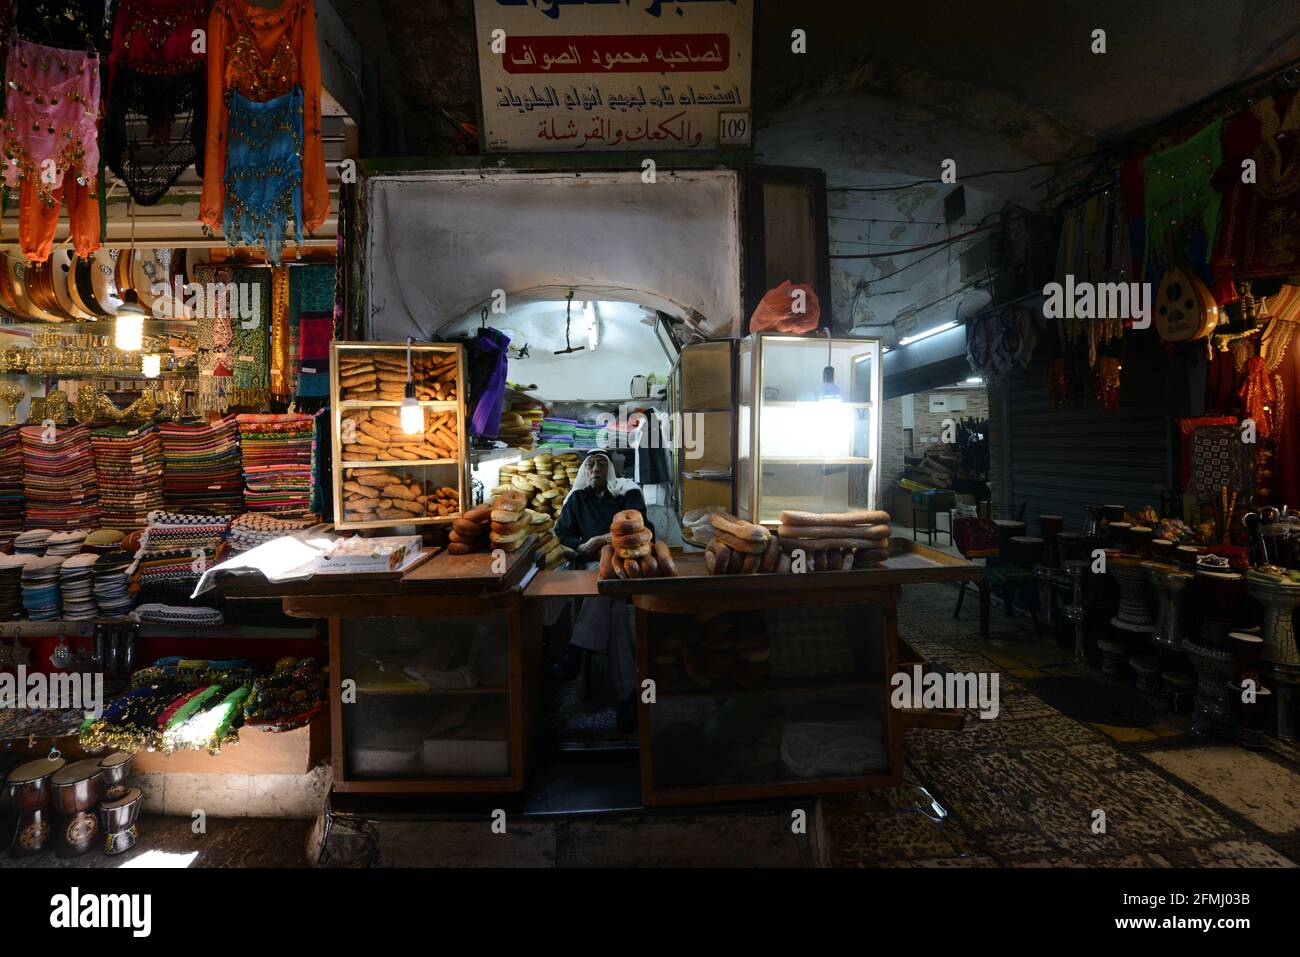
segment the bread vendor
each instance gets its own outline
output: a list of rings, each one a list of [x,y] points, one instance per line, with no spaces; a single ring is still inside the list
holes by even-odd
[[[610,529],[614,515],[625,510],[636,510],[646,517],[646,503],[640,487],[631,479],[619,477],[607,452],[597,450],[588,453],[563,505],[554,533],[562,544],[576,551],[575,565],[581,567],[598,560],[602,547],[611,542]],[[620,730],[630,730],[635,712],[636,668],[633,625],[630,607],[618,598],[588,597],[581,600],[569,645],[562,657],[547,664],[548,673],[562,680],[572,680],[580,673],[583,657],[589,651],[608,655],[611,679],[618,699],[618,722]],[[653,529],[647,517],[646,527]]]

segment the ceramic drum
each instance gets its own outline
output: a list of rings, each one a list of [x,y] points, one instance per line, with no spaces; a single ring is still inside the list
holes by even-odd
[[[102,794],[103,773],[96,758],[68,764],[50,778],[51,802],[60,815],[56,847],[59,857],[69,857],[84,854],[93,847],[99,835],[99,823],[94,810]]]
[[[135,786],[125,790],[120,797],[100,804],[99,812],[104,831],[104,852],[108,855],[120,854],[132,848],[138,840],[137,820],[142,800],[142,791]]]
[[[18,821],[11,845],[11,853],[15,858],[37,854],[45,848],[51,831],[50,794],[49,781],[52,776],[66,765],[65,759],[54,757],[40,759],[21,764],[10,773],[7,783],[8,791],[15,809],[18,813]]]
[[[120,751],[109,754],[99,761],[99,765],[103,773],[103,802],[109,802],[116,801],[124,795],[127,791],[126,781],[129,774],[133,753]]]
[[[1118,556],[1112,557],[1108,556],[1108,570],[1119,586],[1118,620],[1137,629],[1153,630],[1154,613],[1149,590],[1148,574],[1139,560]]]

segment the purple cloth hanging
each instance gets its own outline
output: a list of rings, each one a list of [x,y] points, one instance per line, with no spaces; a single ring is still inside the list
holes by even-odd
[[[489,328],[479,332],[473,343],[473,347],[481,356],[485,364],[491,362],[492,366],[484,384],[476,399],[471,419],[471,430],[473,434],[494,440],[498,436],[506,388],[509,338],[497,330]]]

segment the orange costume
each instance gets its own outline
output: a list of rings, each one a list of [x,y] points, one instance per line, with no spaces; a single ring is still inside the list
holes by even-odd
[[[214,229],[222,227],[228,201],[227,160],[230,134],[228,111],[232,95],[257,104],[268,103],[301,89],[301,207],[303,227],[309,232],[319,227],[329,213],[329,197],[321,135],[321,85],[313,0],[284,0],[277,9],[262,9],[244,0],[217,0],[209,16],[207,76],[208,116],[203,187],[199,219]],[[268,177],[282,171],[276,162],[267,162]]]

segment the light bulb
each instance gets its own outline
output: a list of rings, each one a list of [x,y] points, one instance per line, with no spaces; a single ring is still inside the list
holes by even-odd
[[[151,378],[155,378],[159,376],[161,369],[161,356],[158,354],[147,354],[142,357],[142,372],[145,377]]]
[[[124,305],[117,312],[114,325],[114,343],[116,348],[122,351],[133,352],[140,351],[143,347],[143,334],[144,312],[137,307],[133,309],[128,305]]]
[[[408,395],[402,402],[400,409],[400,422],[403,433],[409,435],[419,434],[424,431],[424,410],[413,395]]]

